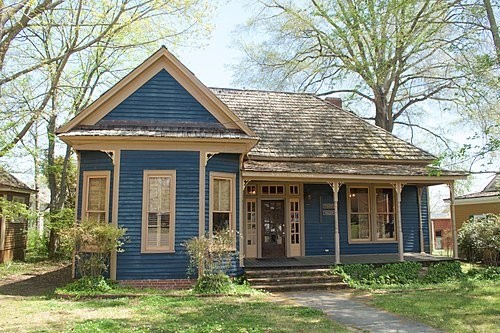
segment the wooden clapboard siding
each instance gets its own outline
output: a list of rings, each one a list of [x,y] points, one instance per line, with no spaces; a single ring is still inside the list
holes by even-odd
[[[0,250],[0,263],[12,260],[24,260],[27,241],[27,233],[28,225],[27,221],[19,222],[13,222],[0,218],[0,225],[5,223],[5,234],[0,236],[4,238],[4,246],[3,250]],[[14,195],[15,196],[23,197],[27,205],[29,205],[29,194],[12,192],[1,192],[0,196],[7,195],[7,200],[11,201]]]
[[[110,156],[103,152],[97,151],[80,151],[80,172],[79,177],[78,196],[77,215],[80,220],[82,217],[82,214],[83,184],[83,175],[84,171],[110,171],[110,183],[109,194],[110,198],[109,202],[108,221],[109,223],[112,219],[112,204],[113,182],[113,162]]]
[[[330,255],[334,253],[334,216],[321,216],[320,210],[321,208],[320,201],[324,204],[329,203],[333,203],[333,196],[331,188],[327,184],[322,185],[306,184],[304,187],[304,198],[305,234],[305,255]]]
[[[214,124],[218,123],[215,117],[208,111],[181,85],[165,70],[162,70],[116,107],[98,122],[98,124],[103,121],[116,121],[137,120],[169,122],[185,122],[210,123]]]
[[[333,203],[333,196],[331,188],[325,184],[304,184],[305,232],[305,255],[317,255],[334,254],[334,229],[333,216],[324,216],[320,217],[321,212],[320,207],[320,196],[323,203]],[[347,204],[346,186],[344,184],[339,191],[339,216],[340,250],[341,254],[370,254],[377,253],[381,254],[398,253],[398,246],[397,242],[381,242],[349,243],[348,237]],[[417,195],[417,187],[413,186],[405,186],[402,193],[402,208],[404,252],[420,252],[420,244],[418,210]],[[429,251],[429,235],[427,209],[427,199],[426,192],[424,189],[422,199],[422,213],[424,242],[426,251]],[[310,194],[311,198],[307,199]]]
[[[220,153],[213,156],[209,159],[206,166],[205,181],[205,229],[208,233],[209,223],[209,215],[210,207],[209,203],[210,193],[210,172],[219,172],[232,173],[236,174],[236,218],[235,225],[237,229],[237,235],[239,235],[239,218],[240,210],[239,185],[240,187],[239,178],[239,174],[240,170],[239,165],[239,154]],[[241,270],[237,256],[233,261],[229,273],[231,275],[235,275],[240,274]],[[236,249],[239,249],[239,244],[240,238],[237,237]]]
[[[194,236],[198,236],[199,228],[198,210],[199,206],[199,152],[169,151],[132,151],[122,150],[121,155],[118,225],[127,228],[127,240],[123,246],[124,252],[118,253],[117,264],[117,280],[163,279],[179,279],[186,278],[189,260],[184,247],[183,243]],[[142,200],[143,192],[143,170],[176,170],[175,241],[175,253],[141,253]]]

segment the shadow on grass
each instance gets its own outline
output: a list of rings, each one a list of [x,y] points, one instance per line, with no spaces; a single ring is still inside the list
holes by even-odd
[[[43,296],[52,294],[57,287],[63,286],[71,281],[71,267],[67,266],[51,272],[46,273],[26,279],[14,282],[0,286],[0,295],[27,296]]]

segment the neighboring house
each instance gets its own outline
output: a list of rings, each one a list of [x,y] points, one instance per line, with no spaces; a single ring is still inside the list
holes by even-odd
[[[455,198],[455,213],[457,224],[457,231],[462,225],[462,224],[470,218],[479,217],[489,213],[494,214],[500,214],[500,175],[498,172],[486,187],[482,191],[465,195],[459,196]]]
[[[433,243],[433,250],[445,251],[445,253],[451,253],[453,248],[452,237],[452,221],[449,217],[447,218],[431,218],[432,225]]]
[[[110,274],[112,278],[138,285],[145,280],[176,284],[185,282],[188,259],[183,243],[192,237],[229,230],[233,235],[240,260],[233,262],[238,272],[248,258],[287,258],[331,255],[338,264],[348,255],[393,254],[402,261],[404,252],[429,252],[429,232],[427,186],[453,182],[463,174],[442,171],[439,176],[429,175],[427,166],[435,157],[313,94],[208,88],[163,47],[59,130],[57,135],[77,151],[79,159],[78,219],[94,218],[127,228],[127,240],[123,251],[112,256]]]
[[[1,263],[13,260],[24,260],[27,241],[27,219],[21,218],[10,220],[0,217],[0,263]],[[36,192],[25,184],[1,168],[0,169],[0,195],[7,200],[21,203],[29,205],[30,194]]]

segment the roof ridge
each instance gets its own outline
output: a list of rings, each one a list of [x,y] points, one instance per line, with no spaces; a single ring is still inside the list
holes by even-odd
[[[237,88],[217,87],[207,87],[211,90],[217,90],[215,89],[221,90],[232,91],[251,92],[272,93],[280,94],[295,95],[304,95],[317,97],[318,96],[314,93],[302,92],[280,91],[271,90],[255,89]]]

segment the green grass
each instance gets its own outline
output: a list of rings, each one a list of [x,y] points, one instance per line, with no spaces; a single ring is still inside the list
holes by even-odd
[[[449,332],[500,332],[500,281],[481,281],[464,280],[460,281],[426,286],[433,289],[420,289],[413,290],[405,288],[384,293],[373,293],[372,304],[378,307],[430,325]]]
[[[128,332],[348,332],[345,328],[329,320],[321,311],[276,301],[264,294],[247,297],[227,297],[199,298],[192,296],[181,297],[147,296],[136,298],[123,298],[111,300],[98,300],[82,301],[36,298],[5,298],[0,303],[0,327],[8,331],[45,332]]]

